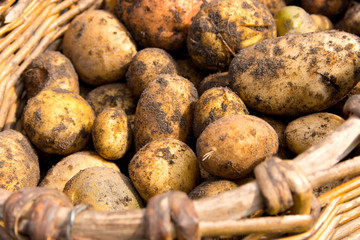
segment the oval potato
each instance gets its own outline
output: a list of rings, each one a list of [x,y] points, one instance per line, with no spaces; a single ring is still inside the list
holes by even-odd
[[[232,88],[241,98],[248,107],[263,113],[273,115],[279,115],[298,116],[321,111],[335,104],[340,100],[356,85],[360,78],[360,38],[352,34],[334,30],[299,34],[292,34],[274,39],[267,39],[251,47],[244,49],[234,58],[229,69],[229,73],[232,83]]]
[[[210,124],[201,134],[196,143],[196,149],[198,160],[205,170],[214,175],[227,179],[236,179],[243,178],[253,170],[255,166],[267,158],[273,155],[277,152],[279,144],[277,134],[273,128],[265,121],[257,117],[250,115],[237,114],[224,117]]]

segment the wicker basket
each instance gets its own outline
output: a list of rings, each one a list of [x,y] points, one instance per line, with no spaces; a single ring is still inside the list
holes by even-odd
[[[343,125],[321,143],[311,148],[293,160],[294,164],[273,158],[256,167],[260,179],[245,184],[234,190],[212,197],[195,201],[191,201],[178,192],[169,192],[151,200],[146,209],[117,212],[96,211],[84,205],[72,206],[63,194],[53,190],[37,188],[28,188],[12,193],[0,189],[0,233],[0,239],[135,239],[150,238],[154,239],[174,237],[194,239],[211,237],[250,239],[360,239],[360,176],[360,156],[339,163],[360,141],[358,132],[351,129],[360,128],[359,118],[353,115]],[[23,83],[19,80],[21,74],[34,58],[48,48],[56,48],[57,40],[66,30],[71,19],[83,11],[92,8],[100,8],[102,0],[26,0],[14,7],[15,0],[7,0],[0,3],[0,14],[6,13],[6,24],[0,27],[0,130],[11,129],[21,130],[20,118],[25,101]],[[311,187],[317,187],[329,182],[345,178],[351,179],[320,196],[314,198]],[[291,208],[281,205],[291,199]],[[163,209],[161,203],[165,202],[167,207]]]

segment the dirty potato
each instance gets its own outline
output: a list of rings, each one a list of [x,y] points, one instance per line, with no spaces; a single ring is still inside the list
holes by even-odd
[[[187,45],[189,53],[194,63],[200,68],[211,71],[227,71],[229,65],[234,56],[242,49],[246,48],[268,38],[272,38],[276,37],[276,25],[273,17],[269,10],[262,4],[255,0],[241,0],[237,1],[229,0],[214,0],[209,3],[204,3],[198,13],[194,18],[189,31],[187,39]]]
[[[94,147],[97,153],[102,157],[107,160],[117,160],[123,157],[124,155],[129,149],[131,145],[132,138],[132,134],[129,121],[126,114],[123,110],[114,108],[107,108],[100,113],[96,118],[93,125],[92,132],[92,138]]]
[[[176,75],[161,74],[148,84],[141,96],[138,102],[135,115],[134,127],[133,131],[134,135],[135,148],[138,150],[147,143],[153,140],[163,138],[174,138],[187,143],[191,135],[191,127],[193,119],[193,111],[194,105],[198,98],[197,90],[190,81],[180,76]]]
[[[36,187],[40,178],[40,171],[38,157],[35,152],[31,145],[29,140],[21,133],[17,131],[13,130],[3,130],[0,134],[0,154],[1,158],[0,163],[0,187],[8,191],[14,192],[21,189],[25,187]]]
[[[212,88],[213,87],[230,87],[230,79],[228,73],[229,72],[218,72],[220,73],[216,73],[210,74],[203,79],[200,83],[197,89],[200,96],[207,90]]]
[[[343,19],[345,27],[346,30],[354,34],[360,35],[360,3],[354,3],[354,5],[353,5],[347,10]]]
[[[121,210],[138,209],[142,207],[142,202],[138,194],[132,184],[129,178],[118,171],[107,167],[91,167],[80,171],[75,175],[66,183],[63,191],[68,197],[74,205],[83,204],[88,204],[92,206],[94,210],[107,211]]]
[[[303,116],[292,121],[288,124],[285,130],[285,136],[287,145],[290,150],[296,154],[300,154],[318,143],[331,133],[343,123],[344,119],[337,115],[331,113],[323,112],[311,114],[309,115]]]
[[[249,114],[249,113],[245,105],[239,96],[229,89],[222,87],[214,87],[204,92],[196,103],[195,105],[193,121],[193,131],[196,138],[198,138],[202,131],[211,123],[223,117],[236,114]]]
[[[126,76],[127,85],[130,90],[135,97],[138,98],[148,83],[154,79],[157,75],[162,74],[178,74],[177,64],[170,54],[162,49],[158,48],[146,48],[139,51],[132,60],[129,66]]]
[[[134,155],[129,164],[129,176],[140,195],[146,201],[155,195],[172,190],[177,190],[189,193],[196,185],[199,178],[199,168],[195,154],[188,145],[178,140],[169,138],[165,138],[151,141],[143,147]]]
[[[48,88],[43,90],[38,94],[27,102],[24,111],[24,129],[27,135],[33,144],[44,152],[52,154],[67,155],[80,150],[86,146],[90,137],[92,127],[95,117],[94,112],[89,104],[79,95],[63,89],[55,88]]]
[[[29,66],[25,69],[21,76],[24,83],[27,96],[29,98],[33,97],[43,89],[48,87],[52,87],[64,89],[79,94],[79,85],[78,76],[71,62],[68,58],[58,51],[46,51],[33,60]]]
[[[108,167],[118,171],[120,171],[119,167],[115,163],[107,161],[100,157],[96,152],[90,151],[80,151],[67,156],[63,158],[52,167],[46,174],[44,178],[40,183],[39,186],[49,188],[56,189],[60,191],[63,191],[65,184],[77,173],[82,170],[86,168],[98,166],[99,167]]]
[[[236,179],[243,178],[253,171],[254,167],[262,161],[276,153],[278,149],[278,137],[274,129],[265,121],[257,117],[250,115],[238,114],[224,117],[208,125],[197,140],[196,149],[198,160],[205,170],[214,175],[228,179]]]
[[[139,0],[135,1],[118,1],[118,15],[138,44],[144,47],[152,47],[161,48],[168,51],[180,49],[186,41],[186,37],[193,18],[199,10],[203,0]]]
[[[331,19],[338,17],[345,13],[352,1],[353,0],[301,0],[301,5],[308,13],[325,15]]]
[[[136,46],[126,29],[114,15],[104,10],[88,10],[77,16],[72,20],[67,31],[64,34],[62,46],[63,52],[72,62],[80,78],[80,80],[88,84],[97,86],[108,83],[112,83],[118,81],[124,77],[131,59],[137,53]]]
[[[266,114],[277,115],[299,116],[321,111],[335,104],[340,100],[356,85],[360,78],[360,41],[359,37],[349,33],[333,30],[299,34],[292,34],[274,39],[265,40],[251,47],[244,49],[234,58],[229,69],[229,73],[232,83],[232,88],[241,98],[247,107]]]
[[[118,108],[124,110],[126,114],[130,115],[135,113],[136,105],[136,101],[134,97],[128,87],[126,83],[113,83],[111,84],[106,84],[95,88],[88,93],[85,98],[86,100],[91,106],[95,112],[96,115],[100,114],[105,108]]]
[[[199,185],[194,188],[188,195],[190,199],[195,200],[197,200],[203,198],[214,196],[226,191],[228,191],[236,188],[239,186],[234,182],[233,182],[229,180],[222,179],[224,180],[211,180],[203,182]]]

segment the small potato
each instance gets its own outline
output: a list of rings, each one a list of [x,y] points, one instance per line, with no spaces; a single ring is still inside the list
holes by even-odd
[[[24,110],[24,129],[27,135],[33,144],[44,152],[52,154],[67,155],[78,151],[84,148],[87,144],[90,137],[92,127],[95,117],[94,112],[89,104],[80,95],[58,88],[48,88],[43,90],[34,97],[28,100]]]
[[[324,112],[320,112],[301,117],[294,120],[290,122],[287,126],[285,130],[285,136],[287,144],[289,149],[296,154],[300,154],[318,143],[331,133],[343,123],[344,119],[337,115],[329,113]]]
[[[277,36],[282,36],[289,33],[304,33],[317,31],[319,30],[318,26],[310,15],[303,8],[296,6],[286,6],[281,9],[275,16],[276,23],[277,29]]]
[[[200,10],[194,18],[189,31],[187,39],[187,45],[190,56],[196,66],[205,70],[212,71],[227,71],[229,65],[234,56],[242,49],[246,48],[268,38],[272,38],[276,37],[276,25],[273,17],[269,10],[262,4],[255,0],[240,0],[236,1],[230,0],[214,0],[202,5]]]
[[[134,135],[135,148],[138,150],[147,143],[153,140],[163,138],[174,138],[184,142],[188,142],[191,135],[191,127],[193,119],[193,111],[194,105],[198,98],[197,90],[190,81],[180,76],[176,75],[161,74],[148,84],[141,96],[138,102],[135,115],[134,127],[133,131]]]
[[[312,14],[310,15],[320,31],[325,31],[333,29],[334,27],[330,19],[327,17],[323,15],[317,14]]]
[[[223,117],[236,114],[249,114],[247,109],[241,98],[228,88],[220,87],[214,87],[204,92],[196,103],[195,105],[193,123],[193,131],[196,138],[198,138],[202,131],[211,123]]]
[[[150,142],[143,147],[134,155],[129,164],[129,176],[137,190],[143,199],[147,201],[152,197],[158,194],[173,190],[177,190],[189,193],[196,185],[199,178],[199,167],[197,161],[196,156],[189,146],[179,140],[168,138],[160,139]]]
[[[210,74],[201,81],[197,89],[200,96],[207,90],[212,88],[215,87],[230,87],[230,78],[228,74],[228,72],[220,72],[218,73]]]
[[[279,144],[277,135],[274,129],[265,121],[257,117],[249,115],[239,114],[224,117],[210,124],[201,134],[196,143],[196,150],[199,162],[208,173],[227,179],[234,179],[243,178],[253,170],[255,166],[267,158],[273,155],[277,152]]]
[[[187,79],[193,83],[196,88],[198,87],[199,83],[203,80],[204,76],[203,72],[199,70],[199,69],[195,67],[191,60],[191,59],[186,58],[188,59],[177,59],[175,60],[177,64],[179,71],[179,75]]]
[[[13,130],[3,130],[0,134],[0,154],[1,158],[0,163],[0,188],[4,189],[8,191],[14,192],[23,188],[28,187],[36,187],[40,178],[40,172],[38,156],[37,156],[28,139],[24,135],[17,131]]]
[[[351,33],[355,34],[360,35],[360,3],[356,3],[353,5],[347,10],[343,19],[345,27],[346,30]]]
[[[63,40],[62,47],[64,55],[70,59],[74,66],[79,76],[81,81],[94,86],[110,83],[118,81],[124,77],[130,62],[137,52],[135,44],[126,29],[113,14],[104,10],[87,10],[73,19],[64,35]]]
[[[197,186],[188,194],[189,198],[193,200],[197,200],[203,198],[205,198],[217,195],[223,192],[224,192],[237,188],[238,186],[237,184],[231,181],[227,180],[213,180],[211,181],[206,181]]]
[[[111,84],[106,84],[95,88],[88,93],[85,98],[86,100],[91,106],[95,112],[96,115],[100,114],[105,108],[116,108],[123,109],[126,113],[130,115],[135,113],[136,105],[136,101],[130,90],[127,87],[126,83],[113,83]]]
[[[186,37],[193,18],[199,10],[203,0],[138,0],[134,1],[118,1],[118,15],[138,44],[144,47],[154,47],[161,48],[168,51],[180,49],[186,41]]]
[[[46,51],[38,57],[33,60],[30,65],[26,68],[22,74],[22,80],[24,81],[27,97],[30,98],[34,97],[37,94],[43,89],[48,87],[52,87],[64,89],[75,93],[79,95],[79,85],[78,76],[70,60],[61,53],[57,51]]]
[[[285,0],[258,0],[259,2],[264,4],[269,10],[274,17],[280,10],[281,9],[286,6]]]
[[[131,182],[130,179],[118,171],[105,167],[91,167],[80,171],[69,180],[66,184],[63,191],[68,197],[74,205],[83,204],[90,204],[94,210],[109,211],[122,210],[137,209],[142,208],[142,202]]]
[[[301,0],[301,5],[308,13],[313,14],[319,14],[324,15],[330,18],[331,19],[335,18],[345,13],[352,1],[353,0]]]
[[[123,110],[114,108],[107,108],[100,113],[96,118],[93,125],[92,132],[92,138],[94,147],[97,153],[102,157],[107,160],[117,160],[123,157],[124,155],[129,149],[131,145],[132,135],[129,121],[128,120],[126,114]]]
[[[63,192],[65,185],[74,175],[80,171],[90,167],[96,167],[94,166],[103,167],[108,167],[118,171],[121,171],[116,164],[107,161],[102,158],[96,153],[92,151],[82,151],[71,154],[62,159],[54,166],[49,170],[44,178],[40,183],[39,186],[49,188],[56,189]]]
[[[230,66],[229,73],[231,79],[232,90],[239,95],[247,107],[265,114],[287,116],[300,116],[321,111],[335,104],[340,100],[356,85],[360,78],[360,44],[359,37],[349,33],[333,30],[298,34],[292,34],[277,38],[264,40],[254,46],[244,49],[235,57]]]
[[[157,75],[162,74],[178,74],[177,64],[176,63],[172,56],[162,49],[158,48],[146,48],[139,51],[132,60],[129,66],[129,68],[126,74],[127,85],[130,90],[136,98],[138,98],[148,83],[154,79]]]

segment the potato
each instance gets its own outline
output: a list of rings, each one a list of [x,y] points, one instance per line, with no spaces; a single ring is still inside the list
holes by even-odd
[[[37,156],[28,139],[21,133],[17,131],[13,130],[4,130],[0,132],[0,154],[1,158],[0,163],[0,187],[8,191],[14,192],[21,189],[25,187],[36,187],[40,178],[40,172],[38,156]]]
[[[104,10],[87,10],[74,18],[71,22],[68,29],[64,34],[62,47],[64,55],[70,59],[74,66],[80,78],[80,80],[88,84],[96,86],[113,82],[118,81],[124,77],[131,60],[137,52],[135,44],[124,26],[118,20],[114,15]]]
[[[287,144],[289,149],[296,154],[300,154],[318,143],[331,133],[343,123],[344,119],[337,115],[325,112],[321,112],[303,116],[298,118],[290,122],[287,126],[285,130],[285,136]]]
[[[262,41],[254,46],[243,50],[235,57],[230,66],[229,73],[232,83],[232,88],[241,98],[247,107],[269,115],[294,116],[299,116],[321,111],[335,104],[340,100],[357,84],[360,75],[360,44],[359,37],[345,32],[331,30],[300,34],[294,34]]]
[[[96,152],[90,151],[80,151],[67,156],[63,158],[52,167],[47,173],[44,178],[40,183],[39,186],[49,188],[56,189],[63,192],[65,185],[74,175],[80,171],[90,167],[96,167],[94,166],[103,167],[108,167],[118,171],[121,171],[116,164],[105,160],[99,156]]]
[[[127,85],[130,90],[136,98],[138,98],[148,83],[154,79],[157,75],[162,74],[178,74],[177,64],[170,54],[163,50],[158,48],[146,48],[139,51],[132,60],[130,64],[129,68],[126,74]]]
[[[174,138],[184,142],[188,142],[191,135],[191,127],[193,119],[193,111],[194,105],[198,98],[197,90],[190,81],[180,76],[176,75],[161,74],[147,85],[140,98],[136,109],[133,133],[134,133],[134,141],[136,150],[138,150],[147,143],[153,140],[163,138]]]
[[[135,113],[136,105],[136,101],[134,97],[129,89],[126,83],[114,83],[102,85],[93,89],[86,95],[85,99],[91,106],[95,112],[96,115],[98,115],[106,108],[118,108],[124,110],[126,114],[130,115]]]
[[[79,95],[79,85],[78,76],[70,60],[65,56],[61,53],[57,51],[46,51],[33,60],[30,64],[24,71],[21,76],[24,83],[25,88],[26,92],[28,98],[32,98],[37,94],[43,89],[49,87],[54,87],[63,89],[71,91]]]
[[[206,181],[197,186],[188,194],[189,198],[193,200],[197,200],[199,199],[217,195],[223,192],[231,190],[237,188],[238,186],[237,184],[229,180],[209,180],[211,181]]]
[[[52,154],[67,155],[83,149],[86,145],[90,137],[92,127],[95,117],[94,112],[89,104],[80,95],[58,88],[48,88],[43,90],[34,97],[28,100],[24,110],[24,129],[27,135],[33,144],[44,152]]]
[[[301,6],[308,12],[312,14],[319,14],[324,15],[330,18],[331,19],[335,18],[345,13],[352,1],[353,0],[301,0]]]
[[[247,109],[241,98],[228,88],[220,87],[214,87],[204,92],[196,103],[194,112],[193,123],[193,131],[196,138],[198,138],[202,131],[211,123],[223,117],[236,114],[249,114]]]
[[[325,31],[333,29],[334,27],[330,19],[327,17],[323,15],[317,14],[312,14],[310,15],[320,31]]]
[[[184,45],[189,28],[193,18],[199,10],[203,0],[139,0],[135,1],[118,1],[118,16],[129,30],[137,43],[144,47],[152,47],[161,48],[168,51],[173,50],[178,50]]]
[[[129,176],[137,190],[143,199],[147,201],[152,197],[158,194],[173,190],[183,191],[189,193],[196,185],[199,178],[199,168],[195,153],[184,143],[178,140],[170,138],[165,138],[163,139],[158,139],[148,143],[138,151],[136,153],[131,160],[129,164]]]
[[[285,0],[258,0],[259,2],[264,4],[269,10],[274,17],[280,10],[281,9],[286,6]]]
[[[210,74],[201,81],[197,89],[200,96],[207,90],[212,88],[215,87],[230,87],[230,79],[228,73],[229,72],[220,72],[218,73]]]
[[[80,171],[69,180],[66,184],[63,191],[68,197],[74,205],[83,204],[90,204],[94,210],[110,211],[136,209],[142,208],[142,202],[131,182],[130,179],[118,171],[107,167],[91,167]]]
[[[177,64],[179,71],[178,75],[179,75],[187,79],[193,83],[196,88],[197,88],[204,77],[203,75],[204,75],[202,71],[199,71],[199,69],[195,67],[191,60],[192,59],[187,58],[185,59],[177,59],[175,60]]]
[[[132,135],[129,121],[128,120],[126,114],[123,110],[114,108],[107,108],[100,113],[96,118],[93,125],[92,132],[92,138],[94,147],[97,153],[102,157],[107,160],[117,160],[123,157],[124,155],[129,149],[131,145]]]
[[[360,35],[360,3],[356,3],[350,7],[346,12],[344,18],[343,17],[345,27],[348,32],[355,34]]]
[[[268,38],[272,38],[276,37],[276,25],[273,17],[268,9],[262,4],[255,0],[241,0],[237,1],[229,0],[214,0],[209,3],[204,3],[198,13],[194,18],[189,31],[187,41],[188,50],[192,60],[198,67],[210,71],[227,71],[229,65],[232,59],[241,49],[246,48]]]
[[[317,31],[319,30],[318,26],[310,15],[303,8],[296,6],[286,6],[281,9],[275,16],[276,23],[277,29],[277,35],[282,36],[289,33],[304,33]]]
[[[205,170],[214,175],[227,179],[234,179],[243,178],[247,175],[252,172],[255,166],[264,160],[277,152],[279,143],[277,134],[273,128],[265,121],[257,117],[249,115],[239,114],[224,117],[208,125],[197,140],[196,149],[198,160]]]

